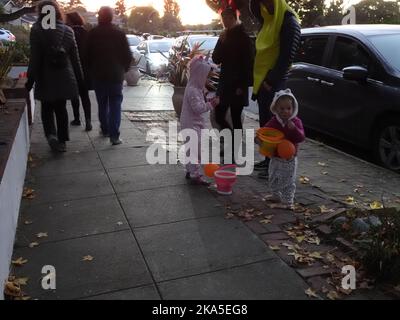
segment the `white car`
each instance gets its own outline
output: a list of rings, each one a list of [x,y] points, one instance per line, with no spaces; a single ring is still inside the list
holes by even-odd
[[[173,40],[171,39],[165,39],[161,40],[147,40],[140,43],[136,50],[133,54],[134,58],[137,63],[139,68],[141,71],[150,75],[157,75],[162,69],[167,67],[168,63],[169,52],[172,46]]]
[[[3,42],[15,42],[16,40],[15,36],[8,30],[1,28],[0,31],[0,41]]]
[[[129,45],[132,53],[134,53],[135,52],[137,47],[140,43],[142,40],[139,36],[135,35],[126,35],[128,40]]]

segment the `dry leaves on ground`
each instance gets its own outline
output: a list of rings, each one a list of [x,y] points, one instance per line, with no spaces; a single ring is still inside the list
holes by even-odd
[[[301,184],[308,184],[310,183],[310,179],[308,177],[304,176],[300,176],[299,180]]]
[[[374,210],[376,209],[380,209],[384,208],[383,204],[381,202],[377,201],[373,201],[373,202],[369,204],[369,207]]]
[[[13,260],[12,259],[12,264],[15,266],[22,266],[28,262],[28,260],[21,257],[17,258],[19,259]]]
[[[82,261],[91,261],[95,258],[93,256],[89,255],[85,256],[82,258]]]
[[[33,248],[39,246],[39,243],[37,242],[33,242],[29,244],[29,248]]]
[[[48,237],[48,233],[46,232],[41,232],[37,234],[36,233],[36,237],[40,239],[40,238],[44,238]]]
[[[309,289],[305,290],[305,293],[308,297],[313,298],[319,298],[319,297],[316,293],[312,288],[307,288]]]
[[[30,200],[35,198],[35,190],[30,188],[24,188],[23,193],[23,195],[22,195],[24,199],[26,199]]]

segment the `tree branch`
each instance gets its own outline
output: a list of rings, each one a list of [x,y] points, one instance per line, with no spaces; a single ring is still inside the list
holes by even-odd
[[[8,14],[0,14],[0,23],[8,22],[11,21],[16,20],[26,14],[32,13],[35,12],[36,7],[34,6],[30,7],[25,7],[12,13]]]

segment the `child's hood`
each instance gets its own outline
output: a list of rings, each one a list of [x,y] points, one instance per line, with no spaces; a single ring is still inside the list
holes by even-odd
[[[287,90],[283,90],[276,92],[273,100],[270,107],[272,114],[274,114],[281,124],[283,122],[280,118],[277,112],[276,107],[276,103],[280,97],[287,96],[292,98],[294,102],[293,105],[293,113],[291,117],[288,119],[291,120],[298,116],[298,102],[294,95],[292,93],[290,89],[285,89]]]
[[[207,79],[212,67],[211,66],[202,56],[195,56],[190,63],[189,70],[189,85],[196,87],[201,89],[205,87]]]

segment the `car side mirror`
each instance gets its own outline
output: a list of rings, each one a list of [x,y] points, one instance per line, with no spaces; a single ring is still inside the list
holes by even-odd
[[[343,78],[347,80],[358,81],[366,81],[366,80],[368,76],[368,71],[366,68],[359,66],[351,66],[343,69]]]
[[[142,49],[143,50],[139,50],[139,53],[143,55],[147,54],[146,53],[146,51]]]

